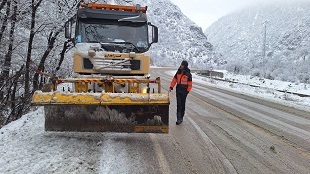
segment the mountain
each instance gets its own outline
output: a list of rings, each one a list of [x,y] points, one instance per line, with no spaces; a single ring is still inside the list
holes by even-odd
[[[223,17],[208,28],[205,33],[209,40],[213,45],[216,52],[221,55],[223,59],[227,60],[227,65],[222,66],[230,71],[237,73],[249,74],[258,76],[262,76],[273,79],[285,80],[295,82],[303,82],[310,83],[308,71],[310,68],[310,1],[295,1],[289,3],[264,5],[250,8]]]
[[[140,4],[143,6],[148,6],[148,10],[147,12],[149,21],[151,22],[159,28],[159,43],[152,45],[150,53],[152,58],[155,65],[160,66],[175,65],[179,65],[182,60],[185,59],[189,61],[190,66],[195,66],[199,65],[201,67],[205,66],[210,63],[213,64],[215,59],[213,59],[213,51],[212,44],[209,43],[201,28],[199,27],[187,17],[185,16],[179,8],[168,0],[158,0],[154,1],[150,0],[135,0],[132,4]]]

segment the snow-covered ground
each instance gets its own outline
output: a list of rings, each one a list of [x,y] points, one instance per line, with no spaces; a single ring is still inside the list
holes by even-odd
[[[22,173],[20,174],[29,173],[92,173],[96,172],[95,166],[97,166],[100,147],[97,145],[101,140],[96,141],[96,138],[90,138],[90,136],[100,136],[100,134],[94,134],[86,133],[81,136],[75,136],[75,134],[50,133],[44,132],[44,111],[42,106],[39,109],[23,116],[18,120],[10,123],[0,129],[0,173]]]
[[[310,95],[310,84],[305,84],[301,83],[297,84],[283,81],[275,80],[264,79],[247,75],[238,75],[229,73],[226,71],[222,71],[224,74],[223,80],[238,82],[239,83],[235,83],[222,81],[211,79],[208,77],[201,76],[193,73],[193,79],[194,83],[202,83],[210,86],[219,88],[231,91],[266,100],[282,104],[291,107],[308,111],[310,111],[310,97],[300,97],[290,93],[296,93]],[[175,74],[175,70],[173,71],[167,71],[166,73],[173,76]],[[288,91],[285,93],[276,91],[278,90]],[[254,85],[260,87],[253,87],[249,85]]]
[[[36,111],[27,114],[5,126],[0,129],[0,174],[46,174],[62,174],[73,173],[77,174],[110,173],[147,173],[153,166],[153,172],[155,170],[152,163],[145,163],[143,156],[155,161],[156,157],[154,156],[152,142],[147,134],[108,133],[94,132],[44,132],[44,111],[43,107],[39,107]]]
[[[293,83],[284,81],[276,80],[272,80],[260,78],[256,76],[244,75],[238,75],[231,73],[226,72],[228,71],[223,71],[224,75],[224,77],[223,79],[230,81],[238,82],[239,83],[252,85],[259,86],[263,88],[273,89],[277,90],[286,91],[289,93],[296,93],[301,94],[310,95],[310,84],[300,83]]]

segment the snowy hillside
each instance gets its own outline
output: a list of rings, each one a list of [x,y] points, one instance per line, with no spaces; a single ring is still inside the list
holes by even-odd
[[[250,8],[224,17],[208,28],[205,32],[209,40],[214,46],[215,51],[222,55],[222,58],[227,60],[228,64],[224,67],[233,72],[247,74],[262,76],[272,79],[288,80],[294,82],[301,82],[310,83],[308,71],[310,67],[310,2],[304,1],[293,2],[282,4],[273,4]],[[266,40],[264,41],[265,31],[266,31]],[[263,56],[265,51],[265,56]],[[265,29],[266,22],[266,30]]]
[[[141,0],[135,0],[133,4],[138,3],[144,6],[147,5],[148,7],[148,18],[151,22],[159,27],[159,43],[153,45],[151,49],[151,55],[153,58],[155,64],[159,66],[178,65],[183,59],[187,59],[191,65],[198,65],[203,66],[204,63],[207,64],[213,63],[212,55],[212,45],[208,41],[201,28],[184,15],[179,8],[168,0],[147,1]]]

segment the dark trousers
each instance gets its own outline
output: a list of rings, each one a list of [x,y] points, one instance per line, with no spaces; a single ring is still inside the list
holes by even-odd
[[[183,121],[183,119],[185,112],[185,107],[187,94],[188,94],[186,90],[178,90],[178,88],[176,92],[177,104],[177,120],[179,121]]]

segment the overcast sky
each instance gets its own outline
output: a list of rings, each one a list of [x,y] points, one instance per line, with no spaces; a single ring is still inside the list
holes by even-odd
[[[254,6],[260,4],[270,3],[271,1],[277,3],[281,3],[284,1],[289,1],[287,0],[170,0],[180,8],[184,14],[201,27],[202,27],[203,31],[214,22],[224,15],[228,14],[247,7],[250,6]],[[295,0],[290,0],[293,1],[297,1]]]

